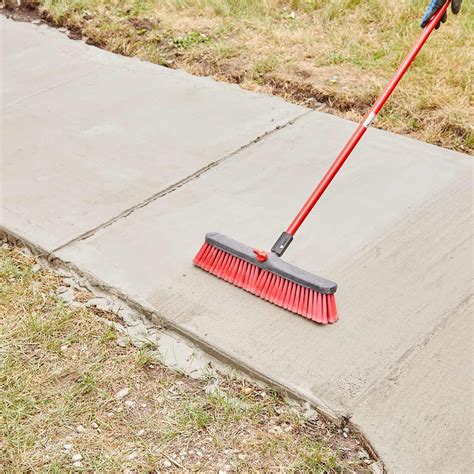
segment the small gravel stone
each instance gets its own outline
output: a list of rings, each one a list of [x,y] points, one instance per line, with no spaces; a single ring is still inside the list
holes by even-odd
[[[71,451],[73,449],[73,445],[71,444],[65,444],[63,447],[65,451]]]
[[[94,429],[98,429],[99,427],[97,423],[96,422],[92,422],[91,425],[92,428]]]
[[[245,395],[248,395],[252,393],[252,389],[249,387],[244,387],[242,391]]]
[[[41,265],[38,263],[36,263],[32,268],[32,272],[34,273],[38,273],[41,269]]]
[[[283,431],[281,427],[279,426],[273,426],[268,429],[269,433],[277,435],[281,434]]]
[[[168,460],[165,460],[163,463],[163,467],[167,469],[171,468],[172,467],[172,463]]]
[[[80,461],[76,461],[74,462],[73,463],[73,467],[80,468],[82,467],[82,463]]]
[[[129,389],[125,387],[126,388],[124,388],[120,390],[115,394],[115,398],[120,400],[121,399],[125,398],[129,393]]]
[[[277,415],[281,415],[283,413],[283,409],[280,407],[274,407],[274,410]]]
[[[348,436],[347,432],[343,431],[345,432],[342,433],[344,438],[347,438]]]
[[[370,471],[374,474],[383,474],[384,471],[383,470],[382,466],[377,462],[372,462],[369,467]]]
[[[79,425],[76,427],[76,431],[79,433],[84,433],[86,431],[83,425]]]
[[[143,429],[139,430],[136,434],[138,436],[143,436],[145,434],[145,430]]]
[[[71,459],[72,459],[73,462],[81,461],[82,459],[82,455],[79,453],[77,453],[73,455]]]
[[[125,406],[129,408],[133,408],[135,405],[135,401],[130,400],[126,400],[124,403]]]
[[[125,337],[121,336],[123,337],[118,337],[115,342],[117,346],[124,348],[128,346],[129,341],[128,337]]]

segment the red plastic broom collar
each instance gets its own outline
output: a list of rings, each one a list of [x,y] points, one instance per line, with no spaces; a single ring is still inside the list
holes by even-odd
[[[403,76],[438,23],[452,0],[448,0],[437,12],[419,35],[411,49],[371,109],[365,117],[359,124],[356,130],[342,149],[338,156],[319,183],[303,206],[285,232],[280,237],[271,250],[278,255],[281,256],[291,242],[293,237],[310,212],[318,201],[364,134],[396,87]]]

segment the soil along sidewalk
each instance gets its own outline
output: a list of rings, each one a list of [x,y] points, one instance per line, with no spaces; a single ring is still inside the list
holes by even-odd
[[[191,258],[201,244],[205,231],[220,231],[249,244],[268,248],[355,125],[334,116],[304,110],[268,97],[246,93],[238,89],[103,52],[72,41],[82,52],[69,54],[63,35],[43,29],[4,21],[14,39],[29,34],[34,57],[58,47],[58,57],[81,59],[85,77],[62,80],[27,94],[3,110],[5,131],[2,155],[6,163],[3,181],[15,191],[14,198],[2,201],[3,226],[42,247],[166,322],[232,363],[309,400],[334,415],[351,418],[374,445],[389,469],[400,472],[467,470],[472,458],[465,440],[469,436],[470,378],[469,320],[471,215],[471,159],[465,155],[372,129],[288,252],[288,261],[338,281],[339,324],[323,328],[262,301],[191,266]],[[140,95],[128,85],[143,75],[143,84],[155,84],[156,102],[146,92]],[[9,71],[29,50],[11,41]],[[168,153],[154,154],[145,146],[159,137]],[[18,84],[27,83],[35,68],[15,71]],[[129,142],[142,144],[139,152]],[[179,118],[187,122],[178,131]],[[40,70],[43,63],[29,61]],[[214,113],[206,113],[211,102]],[[256,137],[271,132],[255,143]]]

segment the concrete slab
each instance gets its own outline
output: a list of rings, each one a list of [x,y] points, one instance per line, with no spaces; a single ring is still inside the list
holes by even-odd
[[[217,161],[225,158],[264,134],[283,126],[306,110],[275,98],[246,92],[236,86],[218,83],[208,78],[200,78],[134,59],[121,57],[69,39],[63,34],[49,28],[10,21],[0,16],[2,35],[2,88],[4,92],[2,99],[2,225],[50,251],[162,192]]]
[[[319,205],[287,253],[287,261],[339,282],[338,301],[341,321],[329,327],[318,326],[257,298],[190,266],[206,231],[219,231],[251,245],[269,248],[353,129],[355,124],[316,112],[255,145],[181,189],[154,202],[83,241],[60,251],[58,255],[150,309],[199,341],[253,371],[339,415],[352,416],[363,401],[397,369],[406,356],[423,350],[423,343],[448,318],[457,318],[457,309],[471,291],[471,162],[468,156],[372,129]],[[398,446],[388,434],[383,439],[361,415],[361,428],[387,456],[390,466],[402,466],[403,473],[423,464],[426,451],[413,452],[396,463]],[[470,406],[471,385],[457,376],[458,390],[464,392],[454,409],[446,402],[442,416],[448,418]],[[415,403],[398,408],[405,419],[420,419]],[[422,429],[440,431],[439,417],[425,417]],[[437,374],[423,372],[423,389],[429,394]],[[409,429],[417,429],[415,422],[397,435],[410,438]],[[448,446],[453,440],[438,435],[438,442]],[[458,364],[463,365],[471,354],[466,350]],[[453,467],[458,462],[453,454],[449,459]],[[462,431],[470,420],[460,420]],[[425,371],[414,364],[409,370]],[[410,385],[403,387],[408,398]]]

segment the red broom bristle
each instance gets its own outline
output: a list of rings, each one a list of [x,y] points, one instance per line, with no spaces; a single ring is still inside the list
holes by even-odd
[[[224,280],[252,293],[269,302],[321,324],[333,323],[337,321],[337,311],[334,294],[324,294],[295,283],[278,275],[262,269],[256,265],[221,250],[205,242],[193,260],[195,265]]]

